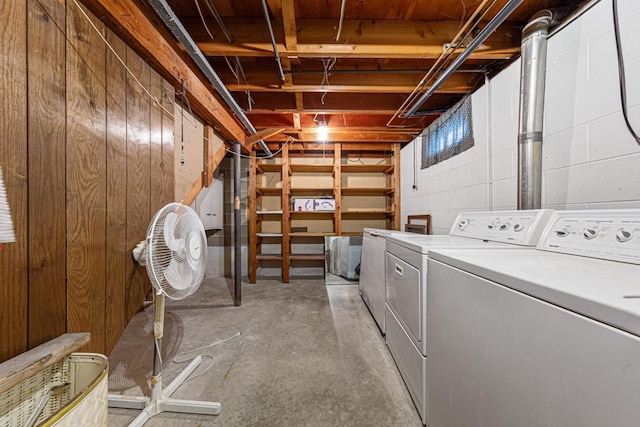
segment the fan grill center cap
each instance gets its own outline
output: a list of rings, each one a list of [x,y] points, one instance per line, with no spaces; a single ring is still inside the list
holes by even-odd
[[[188,239],[188,246],[189,256],[194,260],[199,260],[201,256],[202,248],[200,240],[198,235],[194,233],[191,233]]]

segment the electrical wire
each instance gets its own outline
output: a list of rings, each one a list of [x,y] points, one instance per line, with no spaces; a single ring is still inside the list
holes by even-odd
[[[211,32],[207,24],[204,16],[200,7],[200,5],[198,0],[194,0],[197,10],[199,14],[204,27],[206,31],[212,40],[216,39],[215,38]]]
[[[173,363],[182,363],[193,360],[193,359],[182,357],[188,354],[221,344],[225,342],[238,337],[241,335],[239,331],[234,335],[207,345],[196,348],[179,353],[172,359]],[[207,357],[211,358],[211,363],[207,367],[197,374],[193,374],[187,378],[184,382],[192,380],[204,374],[212,368],[215,363],[215,356],[208,354],[202,354],[201,357]]]
[[[343,25],[344,17],[345,12],[346,0],[342,0],[341,6],[341,10],[340,15],[339,24],[335,41],[339,41],[339,40]]]
[[[613,12],[613,24],[615,37],[617,56],[619,77],[620,95],[622,107],[622,112],[625,123],[628,130],[638,144],[640,145],[640,137],[633,128],[629,120],[628,113],[628,109],[626,89],[626,83],[624,62],[620,34],[617,0],[612,0]]]

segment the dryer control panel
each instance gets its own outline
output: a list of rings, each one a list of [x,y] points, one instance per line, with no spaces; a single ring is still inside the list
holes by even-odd
[[[621,209],[619,210],[564,211],[556,211],[549,222],[537,247],[538,249],[608,260],[640,264],[640,209]]]
[[[535,246],[548,220],[552,214],[552,210],[539,210],[503,211],[479,212],[466,212],[460,213],[454,222],[449,234],[453,236],[465,237],[482,240],[530,246]]]

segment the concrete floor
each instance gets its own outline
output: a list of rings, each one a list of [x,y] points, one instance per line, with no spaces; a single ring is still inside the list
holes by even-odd
[[[296,280],[286,284],[271,280],[259,280],[257,284],[243,284],[242,307],[233,307],[226,279],[207,279],[196,294],[184,300],[168,302],[163,343],[164,383],[169,383],[187,363],[172,363],[177,354],[241,334],[222,343],[176,358],[182,360],[202,354],[205,359],[189,381],[176,391],[175,398],[219,401],[223,407],[219,416],[203,416],[163,413],[150,420],[148,426],[421,426],[420,419],[395,365],[371,316],[359,295],[357,285],[325,285],[322,279]],[[137,395],[148,394],[147,382],[152,370],[152,309],[135,315],[110,357],[110,392]],[[126,426],[139,413],[133,410],[109,409],[109,426]]]

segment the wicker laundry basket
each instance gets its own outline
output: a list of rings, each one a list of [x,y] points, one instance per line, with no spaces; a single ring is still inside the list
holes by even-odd
[[[108,359],[101,354],[87,353],[72,353],[53,356],[59,359],[50,364],[51,358],[44,357],[43,368],[31,363],[28,376],[0,392],[0,427],[27,426],[37,412],[37,417],[32,425],[45,426],[107,426]]]

